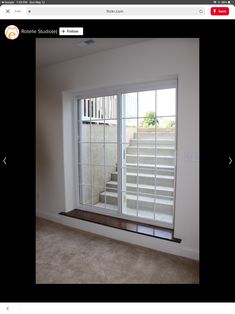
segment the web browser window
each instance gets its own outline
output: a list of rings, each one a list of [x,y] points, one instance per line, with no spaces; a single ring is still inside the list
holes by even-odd
[[[224,258],[233,246],[229,244],[233,237],[233,186],[232,181],[234,152],[233,141],[234,65],[234,45],[235,11],[234,0],[165,1],[149,1],[142,3],[118,1],[114,3],[43,1],[12,1],[0,1],[1,115],[1,166],[3,222],[2,235],[3,242],[4,301],[98,301],[187,301],[234,301],[233,290],[227,288],[226,280],[234,275],[233,258]]]

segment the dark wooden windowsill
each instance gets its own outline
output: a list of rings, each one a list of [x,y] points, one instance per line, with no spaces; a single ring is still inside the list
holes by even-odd
[[[74,218],[91,222],[111,227],[140,234],[153,237],[175,242],[179,243],[182,241],[179,239],[174,237],[173,230],[152,225],[128,220],[120,218],[113,217],[100,214],[86,211],[77,209],[75,209],[67,213],[63,212],[59,214],[72,218]]]

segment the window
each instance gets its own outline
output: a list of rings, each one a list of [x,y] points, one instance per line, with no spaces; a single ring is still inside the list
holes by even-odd
[[[176,80],[156,84],[151,86],[124,88],[95,97],[78,96],[77,101],[77,135],[76,143],[78,150],[77,167],[77,180],[78,208],[149,223],[170,228],[173,228],[175,194],[176,162]]]

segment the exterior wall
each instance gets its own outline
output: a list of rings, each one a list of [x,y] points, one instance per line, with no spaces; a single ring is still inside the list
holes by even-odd
[[[117,165],[117,143],[115,143],[117,136],[117,127],[112,125],[105,125],[92,124],[91,126],[88,124],[83,124],[82,126],[83,142],[92,142],[92,144],[81,144],[82,148],[81,158],[82,184],[83,184],[82,191],[83,191],[82,196],[81,202],[84,204],[95,204],[99,202],[99,194],[105,190],[105,186],[106,182],[111,180],[111,173],[117,170],[116,163]],[[104,141],[104,126],[105,128],[105,138],[106,142],[114,142],[111,144],[102,144],[101,141]],[[92,137],[90,137],[90,129],[92,129]],[[84,164],[89,164],[92,166],[84,166]],[[106,167],[104,167],[104,159],[105,163]]]
[[[132,138],[133,140],[134,134],[136,132],[136,128],[134,127],[130,127],[126,126],[126,141],[129,142]]]
[[[37,71],[37,100],[36,104],[37,124],[37,191],[38,199],[36,204],[38,213],[51,219],[56,218],[59,212],[66,210],[73,209],[76,203],[74,198],[73,181],[73,149],[74,143],[71,134],[73,133],[71,121],[73,121],[70,110],[71,100],[70,91],[84,91],[118,85],[150,82],[178,76],[178,131],[177,154],[177,175],[175,221],[175,236],[182,239],[181,245],[172,244],[169,250],[177,254],[199,259],[199,162],[198,158],[199,152],[199,40],[186,38],[174,39],[159,38],[152,40],[102,52],[43,68]],[[167,250],[167,241],[156,241],[156,249]],[[150,246],[151,239],[146,239],[143,245]],[[130,237],[123,236],[128,242]]]

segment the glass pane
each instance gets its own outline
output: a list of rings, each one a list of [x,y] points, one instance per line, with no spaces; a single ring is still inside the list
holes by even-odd
[[[141,118],[138,119],[138,124],[139,132],[155,132],[155,128],[157,125],[157,118],[154,113],[154,112],[149,111],[148,113],[147,111],[145,117]]]
[[[82,164],[80,164],[79,167],[79,181],[80,185],[92,185],[92,176],[91,178],[92,173],[91,170],[92,172],[91,166],[86,165]]]
[[[81,204],[86,205],[91,205],[92,203],[92,190],[91,186],[87,185],[80,185],[79,188],[80,193],[79,194],[79,200]]]
[[[85,99],[84,104],[88,104],[86,112],[86,115],[92,120],[103,119],[103,102],[101,97],[97,97],[99,98],[89,98]]]
[[[100,186],[92,186],[92,205],[98,207],[106,207],[103,205],[105,202],[105,190],[103,186],[102,187]]]
[[[92,185],[95,186],[99,187],[100,191],[104,191],[105,185],[105,174],[104,172],[105,170],[103,166],[92,166]]]
[[[117,188],[118,176],[117,167],[105,167],[105,176],[106,190],[109,191],[117,192]]]
[[[104,114],[104,118],[107,119],[117,119],[117,96],[115,95],[113,96],[107,96],[103,97]]]
[[[80,164],[90,164],[91,162],[91,144],[89,143],[80,143],[79,146],[78,155],[79,153],[79,160]]]
[[[115,142],[116,144],[117,140],[117,120],[105,120],[105,142]]]
[[[123,126],[123,133],[122,142],[125,143],[131,143],[131,140],[136,140],[137,124],[137,119],[124,119],[122,120]]]
[[[166,89],[158,90],[157,93],[157,115],[160,116],[173,116],[175,115],[176,103],[176,89],[174,88],[170,89]]]
[[[154,219],[154,213],[155,199],[154,195],[148,194],[143,194],[139,192],[138,195],[138,205],[137,203],[138,209],[138,217],[146,218],[150,219]]]
[[[139,103],[138,117],[144,117],[155,116],[155,92],[154,90],[152,91],[146,91],[137,93],[139,94],[138,105]]]
[[[104,144],[97,144],[91,143],[91,164],[94,165],[104,165]]]
[[[122,95],[123,107],[123,117],[127,118],[136,117],[137,117],[137,93],[127,93]]]
[[[79,119],[83,121],[89,120],[96,121],[94,120],[111,119],[117,119],[117,97],[118,96],[114,95],[112,96],[108,96],[92,98],[87,98],[80,101],[78,109],[79,109],[79,114],[80,118]]]
[[[106,185],[105,190],[106,200],[105,198],[106,204],[106,208],[108,208],[112,210],[117,210],[118,208],[118,182],[117,171],[116,167],[105,167],[105,179]]]
[[[137,195],[136,193],[132,193],[132,194],[125,192],[127,191],[122,191],[123,207],[122,212],[127,215],[136,216],[137,216]]]
[[[95,122],[91,122],[91,142],[97,142],[104,143],[104,120],[98,120]]]
[[[157,121],[157,131],[162,131],[160,130],[167,132],[167,131],[170,132],[175,132],[175,127],[176,121],[175,117],[161,117],[159,118],[158,116]]]
[[[107,143],[109,144],[105,144],[105,166],[109,166],[116,167],[117,165],[117,144]]]
[[[89,121],[85,121],[79,124],[81,128],[78,128],[78,141],[81,142],[90,142],[90,123]]]
[[[102,166],[93,166],[92,169],[92,199],[93,205],[94,205],[100,202],[102,197],[101,193],[104,193],[105,191],[105,168]]]
[[[82,121],[80,122],[90,121],[90,109],[91,105],[90,104],[90,100],[86,99],[83,99],[79,101],[78,106],[78,120]]]
[[[103,98],[101,97],[96,97],[98,98],[94,98],[93,103],[93,105],[91,109],[91,120],[100,119],[104,119],[104,109]]]

